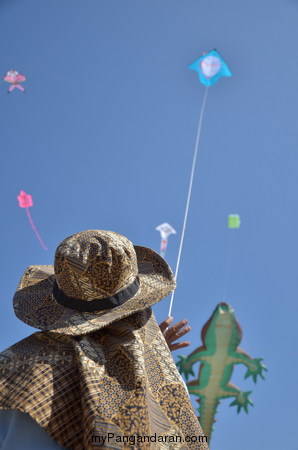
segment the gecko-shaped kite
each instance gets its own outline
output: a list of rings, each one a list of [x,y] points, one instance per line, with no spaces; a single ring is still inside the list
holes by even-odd
[[[198,378],[187,383],[189,393],[199,397],[199,404],[200,422],[205,434],[210,442],[212,427],[217,409],[220,399],[231,397],[235,399],[229,406],[237,406],[237,412],[239,413],[242,407],[248,413],[248,404],[253,405],[249,395],[251,391],[243,392],[230,382],[234,364],[244,364],[247,368],[245,378],[251,376],[256,383],[258,375],[264,379],[263,371],[267,370],[265,366],[261,363],[262,359],[260,358],[253,359],[241,349],[238,346],[242,338],[242,332],[240,326],[236,320],[233,309],[226,303],[219,303],[211,317],[202,329],[202,337],[203,345],[196,349],[187,357],[180,356],[180,361],[176,364],[183,375],[184,373],[187,381],[190,374],[194,376],[193,365],[198,362],[201,362]]]

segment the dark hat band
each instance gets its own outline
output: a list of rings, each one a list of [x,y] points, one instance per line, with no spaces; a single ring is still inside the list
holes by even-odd
[[[65,295],[58,285],[55,279],[53,287],[53,296],[56,302],[61,305],[68,308],[82,312],[94,312],[114,308],[123,304],[134,296],[138,292],[140,284],[137,276],[135,281],[125,289],[111,297],[100,299],[95,299],[88,301],[79,299]]]

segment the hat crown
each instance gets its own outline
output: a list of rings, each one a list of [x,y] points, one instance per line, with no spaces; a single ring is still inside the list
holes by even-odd
[[[108,231],[96,230],[89,230],[72,235],[61,242],[56,251],[54,268],[56,280],[59,287],[65,295],[82,300],[103,299],[112,296],[125,289],[133,283],[138,273],[137,259],[133,244],[125,237],[117,233]]]

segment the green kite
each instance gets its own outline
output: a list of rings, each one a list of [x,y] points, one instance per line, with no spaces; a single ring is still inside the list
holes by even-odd
[[[187,357],[179,356],[180,360],[177,365],[181,373],[185,375],[187,381],[190,374],[195,376],[192,368],[197,362],[201,362],[198,378],[188,382],[187,385],[189,393],[199,397],[198,401],[200,405],[198,409],[200,415],[199,419],[205,434],[210,442],[212,427],[217,409],[220,400],[229,397],[234,399],[230,406],[236,406],[238,414],[242,408],[248,413],[248,404],[253,405],[249,395],[251,391],[243,392],[230,382],[234,364],[244,364],[247,368],[245,378],[252,376],[254,382],[256,382],[258,376],[264,378],[263,371],[267,370],[265,366],[261,363],[262,359],[260,358],[253,359],[241,349],[238,346],[242,338],[242,332],[240,326],[236,320],[233,309],[226,303],[219,303],[211,317],[202,329],[202,337],[203,345],[196,349]]]

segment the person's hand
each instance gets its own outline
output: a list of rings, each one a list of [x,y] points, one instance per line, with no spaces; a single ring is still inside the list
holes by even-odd
[[[170,326],[174,320],[173,317],[169,317],[162,322],[159,326],[162,332],[169,347],[170,351],[172,351],[186,347],[190,345],[190,341],[185,341],[177,343],[173,343],[179,339],[191,330],[190,326],[187,325],[188,323],[187,319],[184,319],[171,326]]]

